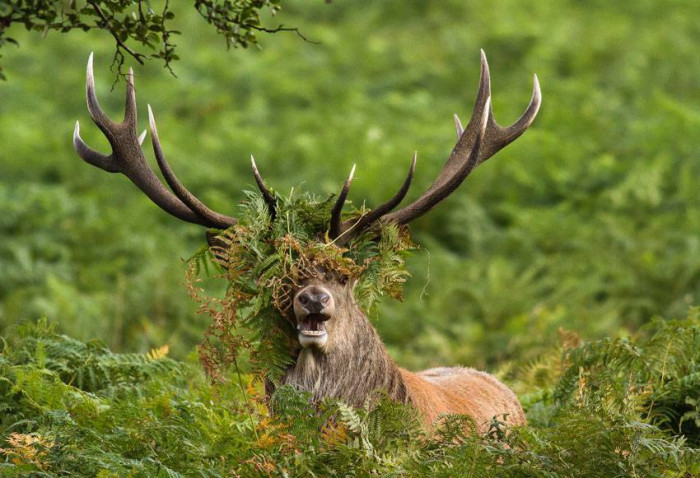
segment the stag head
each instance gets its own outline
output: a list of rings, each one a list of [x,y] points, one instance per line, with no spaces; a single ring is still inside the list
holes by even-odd
[[[343,215],[344,207],[354,175],[354,165],[335,201],[318,203],[318,208],[328,213],[327,220],[306,230],[311,249],[297,250],[295,273],[289,273],[291,281],[258,280],[260,288],[271,287],[277,308],[289,320],[296,332],[297,346],[325,354],[346,347],[366,319],[355,300],[354,288],[364,269],[360,259],[347,259],[353,256],[356,242],[369,240],[379,243],[387,230],[400,231],[393,247],[405,247],[407,239],[405,226],[434,207],[456,190],[473,169],[519,137],[533,121],[540,107],[541,97],[536,75],[530,104],[521,117],[511,126],[503,127],[496,123],[491,106],[490,76],[486,55],[481,51],[481,73],[476,100],[471,118],[465,128],[455,114],[457,141],[438,176],[427,190],[414,201],[397,210],[409,190],[416,166],[417,154],[413,156],[405,179],[395,195],[376,208]],[[78,122],[75,127],[73,142],[78,155],[87,162],[109,172],[120,172],[126,176],[159,207],[179,219],[208,227],[207,237],[211,250],[219,263],[231,271],[232,258],[238,259],[234,274],[240,274],[242,259],[247,253],[243,237],[250,228],[241,226],[238,219],[213,211],[193,195],[174,174],[166,159],[160,143],[152,108],[148,106],[151,142],[156,160],[169,189],[160,181],[145,159],[141,145],[147,133],[137,134],[137,115],[133,71],[127,77],[125,115],[122,122],[113,122],[100,107],[95,92],[92,54],[87,63],[86,97],[90,116],[109,141],[112,151],[108,156],[92,149],[80,138]],[[275,227],[288,219],[280,210],[282,198],[267,188],[251,155],[251,163],[253,175],[267,209],[270,243],[279,244],[279,238],[290,226]],[[265,278],[265,270],[251,263],[246,271]],[[335,261],[319,260],[319,250],[331,251]],[[346,268],[344,273],[339,272],[339,264]]]

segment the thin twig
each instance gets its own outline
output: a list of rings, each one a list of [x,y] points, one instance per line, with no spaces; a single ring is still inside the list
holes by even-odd
[[[117,43],[118,49],[120,48],[127,52],[131,56],[140,64],[143,66],[144,62],[142,58],[146,58],[146,55],[141,54],[133,50],[121,40],[117,34],[110,27],[110,20],[105,14],[97,3],[93,1],[88,0],[88,4],[90,4],[95,10],[98,15],[103,21],[105,25]]]
[[[247,23],[243,27],[258,31],[268,33],[289,32],[293,32],[300,38],[304,41],[313,44],[319,44],[322,42],[311,40],[307,37],[297,28],[285,27],[282,24],[277,27],[273,29],[258,26]]]

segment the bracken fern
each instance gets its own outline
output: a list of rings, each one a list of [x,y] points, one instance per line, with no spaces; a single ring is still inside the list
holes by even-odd
[[[688,477],[700,474],[698,411],[700,359],[698,310],[692,310],[686,320],[654,320],[635,337],[578,344],[571,333],[562,334],[563,344],[532,365],[514,366],[513,377],[521,390],[530,425],[510,430],[503,429],[502,417],[495,417],[487,437],[474,434],[474,423],[466,416],[446,416],[431,430],[423,430],[415,410],[389,400],[379,392],[357,410],[337,401],[325,401],[317,408],[310,405],[308,395],[283,386],[272,397],[269,408],[258,404],[263,394],[251,375],[242,374],[239,380],[212,385],[195,362],[173,362],[164,348],[145,354],[115,354],[97,342],[83,343],[58,334],[44,321],[19,327],[3,341],[0,367],[0,476],[260,476],[615,477]],[[549,374],[537,372],[548,367],[558,372]]]

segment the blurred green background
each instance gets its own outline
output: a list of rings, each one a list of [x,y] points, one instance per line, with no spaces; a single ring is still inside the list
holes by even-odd
[[[677,318],[698,301],[700,290],[700,135],[700,26],[696,1],[569,1],[360,0],[333,3],[288,1],[276,21],[298,28],[318,45],[283,33],[262,37],[263,50],[225,51],[224,43],[185,1],[176,6],[179,54],[175,78],[156,63],[135,67],[137,95],[143,129],[147,102],[154,108],[164,149],[180,178],[213,209],[232,215],[252,182],[248,157],[253,153],[268,184],[283,192],[298,186],[321,194],[337,192],[353,162],[358,165],[350,200],[376,206],[399,188],[414,149],[420,153],[411,200],[433,181],[456,140],[451,115],[456,112],[467,122],[475,98],[479,72],[479,48],[485,49],[491,66],[493,103],[497,121],[510,125],[526,107],[532,88],[532,72],[539,74],[544,100],[538,119],[524,136],[479,168],[450,199],[412,225],[413,237],[422,247],[408,262],[413,276],[407,286],[405,302],[385,301],[376,313],[376,323],[393,356],[406,367],[460,364],[491,368],[506,367],[510,360],[528,361],[556,341],[559,327],[579,332],[584,339],[626,333],[658,314]],[[18,30],[9,32],[22,46],[2,48],[7,81],[0,84],[0,335],[11,324],[44,316],[57,321],[61,330],[79,339],[100,338],[117,351],[143,351],[169,342],[174,357],[186,355],[200,339],[208,318],[197,315],[183,285],[186,259],[203,244],[203,230],[165,215],[122,176],[112,176],[82,162],[71,148],[74,120],[80,120],[82,137],[95,148],[108,150],[107,144],[89,118],[84,101],[85,63],[94,50],[98,93],[103,107],[117,119],[123,114],[123,82],[111,91],[113,42],[106,34],[51,34],[44,38]],[[211,280],[205,285],[213,292],[224,290],[221,281]]]

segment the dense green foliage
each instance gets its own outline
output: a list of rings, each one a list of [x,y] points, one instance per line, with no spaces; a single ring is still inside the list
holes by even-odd
[[[152,64],[136,68],[137,97],[143,118],[146,102],[154,107],[165,152],[179,177],[214,209],[236,216],[244,189],[255,189],[247,158],[253,152],[267,184],[283,193],[304,182],[303,189],[323,196],[338,191],[353,162],[358,168],[349,200],[372,207],[386,200],[400,185],[414,150],[419,152],[415,183],[407,199],[415,198],[432,182],[455,139],[450,114],[469,115],[478,79],[478,47],[484,47],[491,64],[496,119],[507,124],[523,110],[530,93],[530,74],[537,71],[545,97],[540,115],[526,135],[480,167],[449,200],[412,224],[412,239],[422,248],[410,258],[404,304],[385,300],[373,314],[381,334],[400,364],[413,368],[460,363],[488,367],[534,358],[556,340],[556,330],[563,325],[590,339],[634,330],[654,315],[679,316],[699,299],[700,269],[699,163],[693,138],[700,124],[700,61],[693,42],[699,35],[693,2],[675,2],[673,9],[654,2],[537,2],[534,6],[512,0],[487,9],[475,1],[399,1],[290,5],[284,15],[322,44],[309,44],[290,36],[269,37],[269,48],[224,56],[214,32],[204,32],[183,45],[177,80]],[[81,119],[83,137],[96,148],[107,149],[99,131],[90,125],[84,102],[84,66],[90,51],[95,50],[98,95],[107,111],[119,118],[123,107],[123,84],[110,94],[112,41],[92,32],[76,37],[49,34],[50,44],[18,30],[12,34],[26,46],[4,56],[17,79],[1,84],[0,96],[0,329],[23,319],[60,316],[62,331],[82,340],[100,337],[116,350],[142,351],[170,342],[173,356],[182,357],[200,340],[209,320],[198,315],[182,284],[186,266],[177,259],[189,257],[203,245],[202,230],[166,216],[125,180],[83,164],[69,145],[75,119]],[[202,21],[183,7],[179,29],[191,31]],[[211,295],[223,296],[224,281],[205,282]]]
[[[172,36],[182,33],[170,26],[175,16],[168,0],[157,2],[138,0],[69,0],[60,2],[53,0],[4,0],[0,5],[0,48],[6,44],[18,44],[16,40],[5,35],[7,29],[14,25],[21,25],[30,31],[41,32],[44,36],[50,31],[65,33],[75,30],[88,31],[94,30],[107,32],[115,41],[113,65],[120,71],[128,55],[142,65],[146,59],[154,58],[161,59],[165,67],[172,71],[171,62],[179,59]],[[261,23],[261,12],[273,15],[280,9],[280,0],[194,0],[195,10],[224,37],[228,47],[247,47],[258,43],[257,32],[295,31],[300,35],[297,29],[280,26],[266,27]],[[5,78],[0,64],[0,80]]]
[[[243,384],[249,379],[211,387],[196,364],[171,361],[161,349],[147,355],[114,353],[99,342],[83,343],[58,334],[44,322],[18,330],[5,341],[0,359],[0,431],[7,444],[0,451],[7,460],[0,467],[4,476],[77,474],[81,476],[262,476],[491,476],[682,477],[700,474],[700,315],[697,310],[683,321],[655,321],[632,340],[605,340],[572,347],[571,341],[543,357],[536,367],[519,371],[529,426],[507,432],[496,416],[487,438],[476,437],[466,417],[447,417],[433,432],[425,433],[414,411],[377,397],[376,406],[357,410],[337,402],[327,402],[316,412],[304,395],[282,387],[273,398],[274,417],[260,403],[260,392]]]

